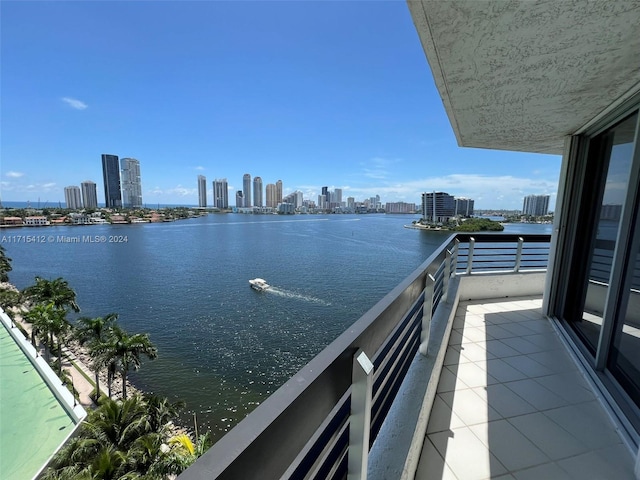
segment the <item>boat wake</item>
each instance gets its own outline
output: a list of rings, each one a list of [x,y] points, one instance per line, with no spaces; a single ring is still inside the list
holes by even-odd
[[[307,295],[300,294],[293,292],[280,289],[272,286],[267,290],[265,290],[266,293],[270,293],[278,295],[284,297],[296,299],[325,306],[329,306],[332,304],[330,302],[314,297]]]

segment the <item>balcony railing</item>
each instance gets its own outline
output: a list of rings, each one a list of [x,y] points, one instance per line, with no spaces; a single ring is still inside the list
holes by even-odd
[[[204,479],[254,479],[277,478],[308,479],[334,479],[351,478],[362,478],[365,474],[369,449],[375,440],[416,353],[426,354],[431,318],[447,297],[450,279],[456,275],[471,275],[483,272],[539,270],[546,268],[549,252],[550,235],[480,234],[453,234],[418,268],[219,441],[194,464],[180,476],[181,480]]]

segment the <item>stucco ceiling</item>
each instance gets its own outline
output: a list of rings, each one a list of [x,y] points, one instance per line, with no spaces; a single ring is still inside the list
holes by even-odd
[[[408,5],[453,129],[461,146],[559,154],[563,151],[563,136],[574,133],[602,112],[614,101],[640,85],[640,1],[610,0],[579,1],[575,0],[479,0],[471,1],[431,0],[409,1]]]

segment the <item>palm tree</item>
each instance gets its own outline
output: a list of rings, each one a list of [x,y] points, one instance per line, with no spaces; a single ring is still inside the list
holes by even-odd
[[[143,355],[152,360],[157,358],[157,349],[154,344],[150,341],[148,334],[136,334],[130,335],[118,325],[113,325],[110,330],[109,336],[106,340],[94,346],[99,364],[107,366],[112,365],[116,365],[120,368],[122,375],[122,385],[123,399],[126,399],[126,384],[127,374],[130,369],[138,370],[141,364],[141,356]]]
[[[50,353],[54,347],[54,335],[58,342],[58,354],[59,364],[58,371],[61,372],[62,345],[70,328],[70,325],[67,320],[65,311],[57,308],[51,303],[45,304],[38,304],[31,308],[23,317],[32,324],[31,341],[35,348],[35,335],[42,334],[48,345]]]
[[[9,280],[8,276],[8,272],[12,270],[11,262],[11,258],[6,256],[4,247],[0,245],[0,282],[8,282]]]
[[[94,349],[94,346],[98,345],[106,339],[106,336],[117,319],[118,315],[115,313],[111,313],[103,317],[90,318],[88,317],[82,317],[78,319],[74,335],[81,345],[89,344],[89,352],[92,357],[95,376],[96,390],[96,399],[100,398],[100,394],[99,373],[102,367],[97,358],[98,355]]]
[[[69,286],[67,281],[60,277],[54,280],[49,280],[36,276],[34,285],[27,287],[24,291],[25,296],[36,303],[53,303],[56,308],[66,310],[67,307],[76,312],[81,311],[76,302],[76,292]]]

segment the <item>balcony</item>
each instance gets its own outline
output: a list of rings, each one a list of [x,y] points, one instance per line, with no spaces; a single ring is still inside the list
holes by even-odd
[[[554,322],[542,314],[542,302],[550,244],[550,235],[460,234],[452,235],[431,257],[208,451],[179,479],[352,478],[388,479],[477,478],[633,478],[634,458],[629,445],[625,443]]]

